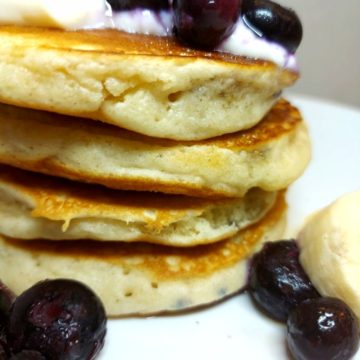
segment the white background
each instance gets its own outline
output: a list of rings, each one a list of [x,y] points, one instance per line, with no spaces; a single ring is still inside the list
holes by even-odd
[[[300,61],[302,77],[290,92],[316,96],[360,107],[360,0],[275,0],[276,2],[294,9],[302,20],[304,31],[303,41],[297,53]]]

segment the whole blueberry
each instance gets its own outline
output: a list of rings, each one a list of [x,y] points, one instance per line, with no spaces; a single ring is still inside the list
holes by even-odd
[[[236,22],[240,13],[241,4],[241,0],[174,0],[173,4],[174,16],[174,28],[175,34],[180,41],[190,46],[198,48],[211,50],[232,33]]]
[[[301,21],[295,12],[278,4],[268,0],[243,0],[242,11],[242,17],[246,25],[258,36],[280,44],[288,50],[289,52],[294,53],[298,47],[302,39],[302,34],[303,34]]]
[[[93,359],[103,346],[104,339],[106,332],[106,320],[104,308],[100,300],[92,290],[80,282],[64,279],[46,280],[34,285],[17,297],[10,311],[9,322],[9,344],[14,354],[19,353],[24,349],[37,351],[48,360],[88,360]]]
[[[46,360],[46,359],[40,352],[31,350],[24,350],[20,352],[11,356],[9,359],[10,360]]]
[[[256,304],[265,312],[274,319],[285,322],[290,311],[297,305],[309,298],[319,297],[319,295],[299,262],[299,250],[294,240],[284,240],[275,242],[269,242],[264,245],[261,251],[254,255],[250,265],[248,287],[251,296]]]
[[[359,346],[359,326],[357,318],[351,309],[341,300],[334,298],[325,297],[319,298],[309,299],[303,302],[290,313],[287,323],[287,341],[290,352],[296,360],[347,360],[353,357],[357,351]]]

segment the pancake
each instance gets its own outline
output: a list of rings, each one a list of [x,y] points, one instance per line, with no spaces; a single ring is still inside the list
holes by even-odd
[[[210,303],[224,298],[240,290],[246,284],[247,272],[247,260],[252,253],[260,248],[262,241],[280,239],[284,226],[285,204],[283,194],[280,194],[274,207],[262,220],[225,241],[189,248],[179,248],[141,243],[108,243],[77,241],[79,242],[18,241],[0,237],[0,270],[2,281],[18,294],[40,280],[48,278],[73,278],[88,284],[101,297],[109,316],[117,316],[133,314],[148,314],[169,311],[177,311]]]
[[[276,101],[282,89],[294,83],[299,74],[277,67],[274,63],[218,53],[193,50],[182,46],[171,38],[131,34],[113,30],[74,31],[8,26],[0,26],[0,102],[98,120],[150,136],[180,140],[196,140],[208,138],[249,128],[262,119]]]
[[[103,124],[91,123],[73,118],[68,118],[50,113],[35,111],[0,104],[0,162],[29,170],[85,182],[97,183],[116,189],[146,191],[154,191],[205,197],[242,197],[250,188],[259,187],[267,191],[276,191],[286,187],[296,179],[304,170],[310,158],[310,145],[307,131],[299,111],[282,99],[259,124],[251,129],[207,140],[194,142],[183,142],[151,138]]]
[[[13,237],[25,239],[34,239],[38,238],[58,240],[87,239],[130,242],[141,241],[179,246],[190,246],[218,241],[234,235],[241,229],[259,220],[274,204],[276,197],[275,193],[253,189],[242,198],[211,200],[181,196],[111,190],[98,186],[82,184],[28,172],[0,165],[0,233]]]

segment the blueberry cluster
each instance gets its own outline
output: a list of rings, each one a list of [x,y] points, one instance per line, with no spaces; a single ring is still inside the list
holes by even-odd
[[[93,360],[103,346],[106,330],[106,318],[104,308],[100,300],[88,287],[77,281],[64,279],[44,280],[36,284],[17,297],[4,285],[0,283],[0,359],[21,360]]]
[[[299,250],[295,241],[288,241],[284,240],[272,243],[267,243],[260,252],[253,257],[250,267],[248,289],[254,301],[266,314],[275,319],[287,323],[287,342],[289,350],[296,360],[348,360],[357,352],[359,345],[359,326],[357,318],[351,309],[341,300],[328,297],[321,297],[316,290],[299,262]]]
[[[173,10],[174,22],[174,35],[182,42],[190,46],[202,49],[211,50],[215,48],[225,39],[231,35],[240,16],[248,27],[258,36],[277,43],[281,45],[291,53],[295,52],[302,40],[302,25],[295,12],[271,1],[267,0],[147,0],[108,0],[113,10],[118,11],[139,8],[151,9],[155,11],[164,10]]]

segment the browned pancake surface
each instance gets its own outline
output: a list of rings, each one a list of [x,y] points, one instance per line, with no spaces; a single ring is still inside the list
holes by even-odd
[[[98,183],[116,189],[151,191],[209,197],[235,197],[244,195],[247,185],[236,192],[232,189],[220,188],[217,184],[226,181],[230,171],[236,171],[234,167],[246,162],[248,169],[252,166],[269,167],[273,161],[280,161],[279,157],[284,150],[292,151],[294,159],[298,157],[297,164],[291,164],[291,177],[303,170],[309,156],[309,143],[301,114],[285,100],[280,100],[259,124],[250,129],[206,140],[185,142],[148,137],[112,126],[46,112],[42,112],[4,105],[0,105],[0,128],[3,134],[3,151],[0,145],[0,162],[24,169],[67,178],[84,182]],[[100,170],[92,166],[92,161],[85,167],[80,165],[84,160],[80,155],[70,162],[66,159],[61,158],[61,153],[68,152],[73,153],[90,152],[91,143],[98,147],[105,161],[114,162],[110,171],[101,171],[101,164],[96,165]],[[128,151],[133,157],[136,152],[138,161],[126,165],[126,155]],[[138,174],[131,169],[148,169],[154,173]],[[282,178],[288,170],[289,163],[286,157],[282,173]],[[192,180],[190,176],[197,176],[203,180],[197,182]],[[279,190],[278,185],[264,190]],[[143,164],[148,155],[152,160]],[[162,173],[177,177],[162,177]],[[230,168],[226,167],[226,163],[235,164]],[[253,183],[251,187],[258,186],[258,180]],[[109,156],[106,151],[106,147],[112,151]],[[288,186],[288,181],[279,188]],[[301,145],[299,152],[294,149]],[[125,157],[125,162],[121,162],[121,157]],[[267,163],[264,156],[269,156]],[[244,161],[245,152],[248,158]],[[218,177],[212,179],[214,173]],[[26,147],[19,145],[27,143]],[[223,150],[230,150],[225,154]]]
[[[287,100],[281,98],[261,122],[249,129],[204,140],[192,141],[178,141],[151,137],[143,135],[103,123],[93,123],[79,118],[66,116],[48,112],[39,111],[12,106],[4,104],[0,104],[0,121],[5,122],[28,119],[34,120],[44,123],[53,123],[60,128],[64,128],[85,129],[89,134],[89,142],[91,139],[91,135],[103,135],[115,139],[131,140],[140,142],[145,145],[152,146],[164,147],[168,148],[182,146],[190,147],[193,146],[213,146],[235,150],[246,150],[262,146],[269,142],[281,137],[294,130],[303,121],[300,113],[298,109],[290,104]]]
[[[221,269],[229,267],[246,258],[254,249],[269,227],[273,226],[284,214],[286,207],[284,193],[280,193],[273,209],[261,220],[257,223],[242,231],[239,239],[233,238],[216,243],[188,248],[180,248],[140,243],[135,244],[117,243],[97,243],[88,241],[66,242],[32,241],[26,242],[7,239],[11,245],[31,252],[34,256],[48,254],[56,261],[56,257],[69,256],[79,260],[88,259],[110,262],[124,269],[133,267],[151,274],[154,278],[164,280],[172,280],[188,278],[200,278],[205,277]]]
[[[239,199],[209,199],[170,194],[115,190],[92,184],[84,184],[60,178],[52,177],[25,171],[0,164],[0,182],[9,183],[12,188],[36,201],[35,209],[31,212],[32,216],[62,221],[81,214],[85,217],[103,217],[121,215],[131,218],[146,222],[147,228],[160,231],[165,226],[184,218],[199,215],[208,208],[226,206],[237,203]]]
[[[112,29],[98,30],[66,31],[54,29],[31,27],[5,26],[0,26],[0,37],[2,33],[4,35],[17,37],[20,33],[23,40],[32,41],[38,46],[49,49],[59,49],[67,51],[82,51],[103,53],[107,55],[112,54],[120,55],[123,54],[129,55],[158,56],[169,57],[204,58],[224,62],[231,64],[239,64],[245,66],[254,66],[260,68],[271,68],[277,66],[270,62],[262,60],[213,51],[203,51],[190,48],[180,44],[174,37],[162,37],[150,35],[132,34]],[[289,70],[289,76],[294,79],[299,75]]]

